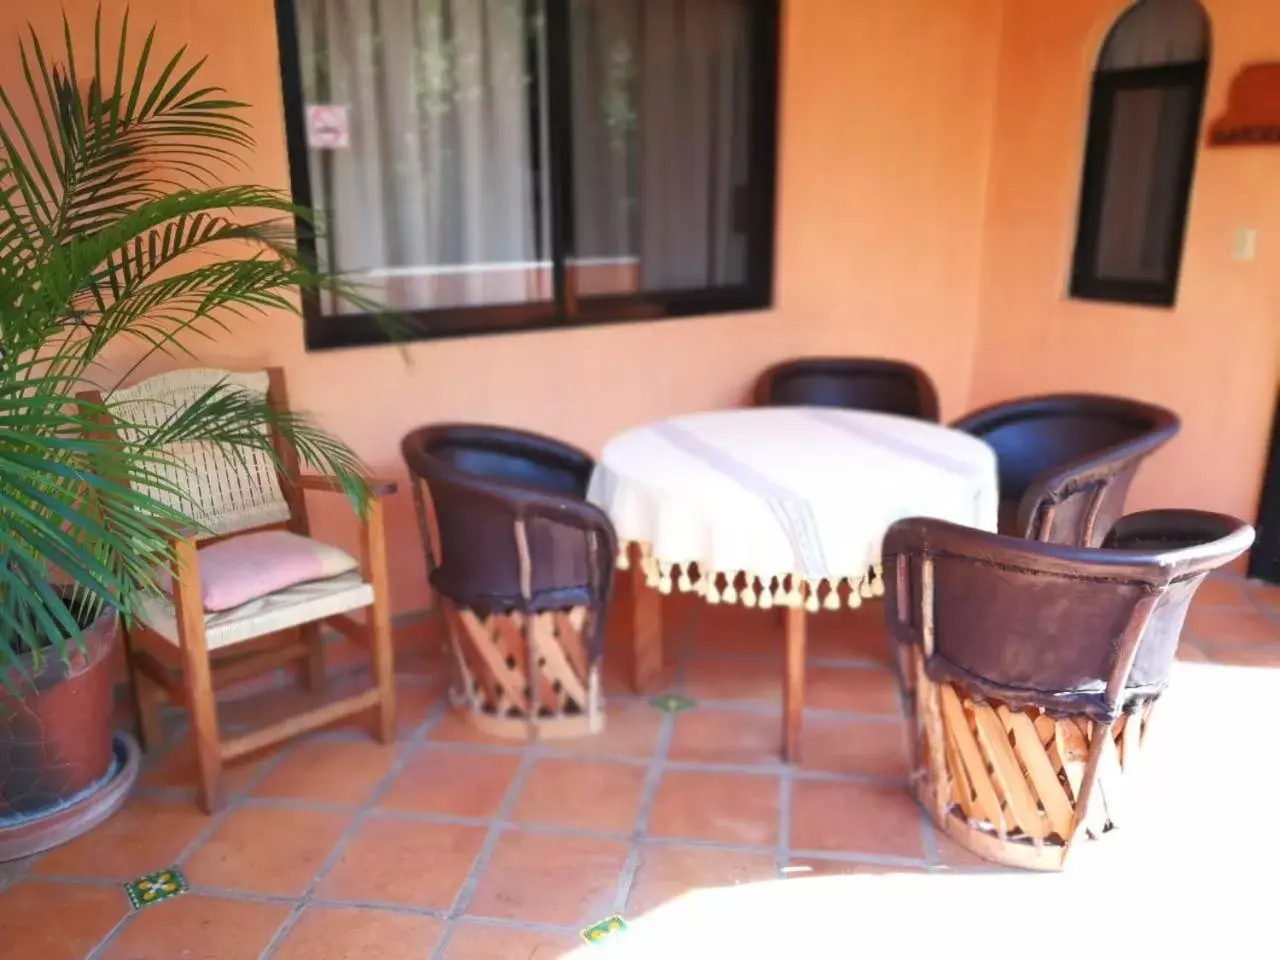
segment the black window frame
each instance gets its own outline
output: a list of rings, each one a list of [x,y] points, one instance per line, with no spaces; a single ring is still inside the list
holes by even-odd
[[[1094,74],[1070,290],[1072,298],[1154,307],[1175,307],[1180,279],[1189,209],[1199,148],[1209,64],[1206,60],[1115,70],[1098,69]],[[1176,195],[1168,256],[1165,265],[1165,281],[1153,281],[1099,277],[1096,267],[1112,135],[1112,122],[1117,95],[1132,90],[1188,88],[1193,98],[1193,121],[1187,124],[1175,179]]]
[[[442,308],[401,312],[400,335],[407,340],[431,340],[586,327],[768,310],[774,302],[778,115],[781,47],[780,0],[750,0],[754,16],[751,83],[752,122],[749,163],[761,180],[746,191],[743,215],[748,224],[747,281],[734,286],[577,298],[566,265],[575,256],[571,121],[563,105],[570,102],[569,0],[544,0],[550,101],[549,132],[550,231],[553,296],[550,301]],[[295,0],[274,0],[291,189],[295,204],[312,209],[313,197],[309,164]],[[390,343],[384,324],[374,314],[324,314],[318,291],[302,291],[305,349],[314,351]],[[297,220],[298,248],[306,263],[318,263],[316,237],[304,220]]]

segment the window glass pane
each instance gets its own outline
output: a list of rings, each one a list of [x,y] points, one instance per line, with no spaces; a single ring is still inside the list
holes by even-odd
[[[1121,70],[1177,63],[1196,62],[1207,58],[1209,29],[1206,15],[1198,0],[1142,0],[1121,17],[1109,34],[1099,61],[1099,71]]]
[[[1187,127],[1196,123],[1194,91],[1187,87],[1122,90],[1115,93],[1101,210],[1095,268],[1099,278],[1169,282],[1177,211],[1180,197],[1179,172],[1185,163]]]
[[[772,174],[750,168],[753,112],[769,106],[752,103],[752,1],[742,0],[571,0],[572,118],[576,257],[570,276],[579,297],[739,286],[747,281],[749,244],[746,202],[758,176]]]
[[[547,142],[546,61],[541,4],[532,0],[296,0],[304,98],[307,108],[333,106],[326,116],[308,108],[308,151],[313,203],[327,225],[318,250],[324,269],[367,284],[365,294],[397,310],[413,310],[548,301],[552,298],[546,170]],[[350,312],[353,308],[330,302],[322,306],[326,313]]]

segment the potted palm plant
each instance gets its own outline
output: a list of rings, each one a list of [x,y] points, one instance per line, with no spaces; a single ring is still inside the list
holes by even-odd
[[[56,56],[48,54],[33,31],[19,43],[24,89],[0,89],[0,860],[61,842],[102,820],[122,801],[136,764],[136,747],[111,734],[112,651],[118,619],[132,617],[173,559],[169,536],[175,526],[199,530],[200,524],[147,494],[165,489],[164,472],[181,465],[170,451],[179,443],[207,443],[276,455],[265,430],[270,425],[315,469],[337,478],[359,508],[367,497],[361,464],[351,451],[306,420],[223,383],[215,386],[184,412],[157,426],[137,423],[112,403],[111,390],[157,354],[190,355],[190,342],[255,314],[265,318],[296,307],[298,289],[330,284],[296,252],[294,205],[275,189],[220,184],[218,166],[237,163],[254,144],[239,104],[201,81],[202,63],[190,63],[184,51],[160,59],[154,48],[154,30],[131,50],[128,18],[104,45],[100,10],[90,62],[77,61],[69,28]],[[95,428],[109,416],[128,428],[129,443]],[[104,392],[100,403],[73,401],[86,385]]]

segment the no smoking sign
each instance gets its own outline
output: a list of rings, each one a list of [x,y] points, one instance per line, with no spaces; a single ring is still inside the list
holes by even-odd
[[[335,105],[309,105],[306,110],[307,124],[307,140],[309,148],[324,150],[347,149],[350,145],[349,112],[347,106]]]

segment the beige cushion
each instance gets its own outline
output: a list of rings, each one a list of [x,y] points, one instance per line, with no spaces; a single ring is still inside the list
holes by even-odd
[[[364,582],[358,573],[354,572],[335,577],[301,584],[252,601],[227,611],[205,615],[206,645],[209,650],[214,650],[309,622],[371,605],[374,597],[372,586]],[[167,596],[148,596],[143,602],[142,619],[152,630],[176,645],[179,639],[174,606]]]

